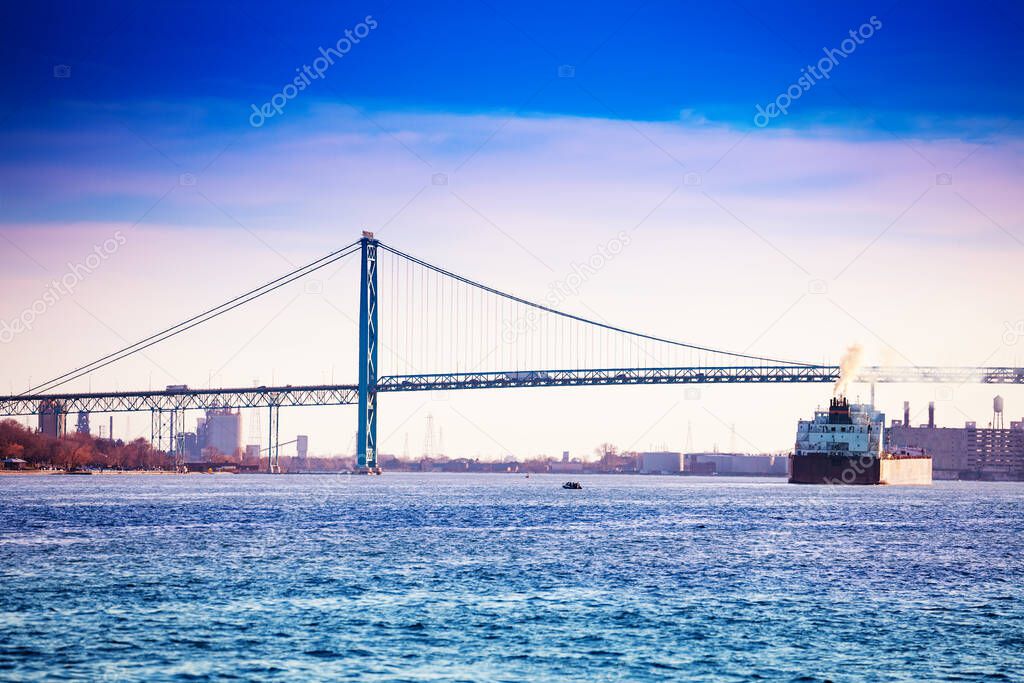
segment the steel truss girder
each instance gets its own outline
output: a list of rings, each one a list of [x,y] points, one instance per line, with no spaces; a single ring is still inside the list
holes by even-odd
[[[722,366],[715,367],[635,368],[427,374],[386,376],[378,379],[377,390],[383,392],[454,390],[485,388],[662,384],[751,383],[834,383],[839,377],[839,366]],[[909,367],[891,368],[870,367],[861,369],[855,381],[885,383],[985,383],[1024,384],[1024,368],[1000,367],[977,368]]]
[[[633,369],[591,369],[427,374],[378,377],[373,394],[387,392],[557,386],[731,383],[833,383],[839,375],[838,366],[724,366]],[[355,385],[304,385],[299,386],[124,392],[48,394],[0,397],[0,416],[37,415],[43,401],[59,401],[67,414],[81,411],[100,413],[164,410],[204,410],[212,408],[251,408],[341,405],[358,404],[359,387]],[[1024,367],[929,367],[862,368],[855,381],[883,383],[945,383],[1024,384]]]
[[[892,383],[947,383],[966,384],[971,383],[994,384],[1024,384],[1024,368],[1003,366],[981,367],[906,366],[908,367],[868,367],[861,370],[856,381],[861,382]]]
[[[195,389],[160,391],[49,394],[13,396],[0,396],[0,416],[33,415],[38,413],[40,401],[53,400],[61,402],[66,412],[83,410],[92,413],[130,412],[153,410],[203,410],[215,408],[264,408],[272,405],[280,406],[348,405],[357,403],[358,389],[355,385],[305,385],[299,386],[245,388]]]
[[[767,368],[735,367],[672,368],[552,370],[408,375],[383,377],[378,380],[378,391],[410,391],[532,387],[698,383],[821,382],[834,382],[838,376],[838,370],[829,366],[813,367],[781,367]]]

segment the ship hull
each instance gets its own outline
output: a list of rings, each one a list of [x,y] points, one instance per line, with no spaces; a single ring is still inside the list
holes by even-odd
[[[789,483],[827,485],[930,485],[932,481],[932,462],[929,456],[917,456],[881,457],[870,455],[849,457],[820,454],[790,456]]]

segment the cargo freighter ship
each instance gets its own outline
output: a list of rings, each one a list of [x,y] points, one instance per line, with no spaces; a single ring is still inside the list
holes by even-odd
[[[831,399],[828,411],[816,411],[813,420],[799,420],[794,452],[790,457],[789,482],[803,484],[870,485],[930,485],[932,481],[932,458],[922,451],[907,449],[889,453],[883,449],[884,414],[869,404],[850,404],[844,396]]]

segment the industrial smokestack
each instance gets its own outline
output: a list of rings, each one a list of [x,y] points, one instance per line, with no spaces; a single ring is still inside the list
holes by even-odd
[[[903,422],[904,426],[909,427],[910,425],[910,405],[909,401],[904,401],[904,420]]]
[[[935,415],[935,406],[934,401],[930,401],[928,408],[928,428],[935,428],[935,423],[934,419]]]

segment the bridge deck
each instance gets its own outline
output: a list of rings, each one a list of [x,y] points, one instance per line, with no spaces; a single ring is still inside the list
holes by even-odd
[[[0,397],[0,416],[29,415],[38,413],[40,404],[49,401],[60,403],[66,414],[80,411],[101,413],[155,410],[202,410],[214,408],[253,408],[281,406],[347,405],[357,403],[359,388],[355,385],[310,385],[296,386],[288,385],[279,387],[221,388],[213,389],[186,389],[91,393],[62,393]]]
[[[376,386],[379,392],[433,391],[529,387],[730,383],[832,383],[840,376],[838,366],[745,366],[553,370],[397,375],[379,377]],[[183,389],[90,393],[62,393],[0,397],[0,416],[30,415],[40,413],[40,405],[48,401],[58,402],[64,414],[80,411],[99,413],[157,410],[201,410],[220,407],[247,408],[284,406],[349,405],[358,402],[358,386],[350,384],[208,389]],[[1024,368],[1006,367],[867,367],[860,371],[855,381],[885,383],[951,383],[1024,384]]]

